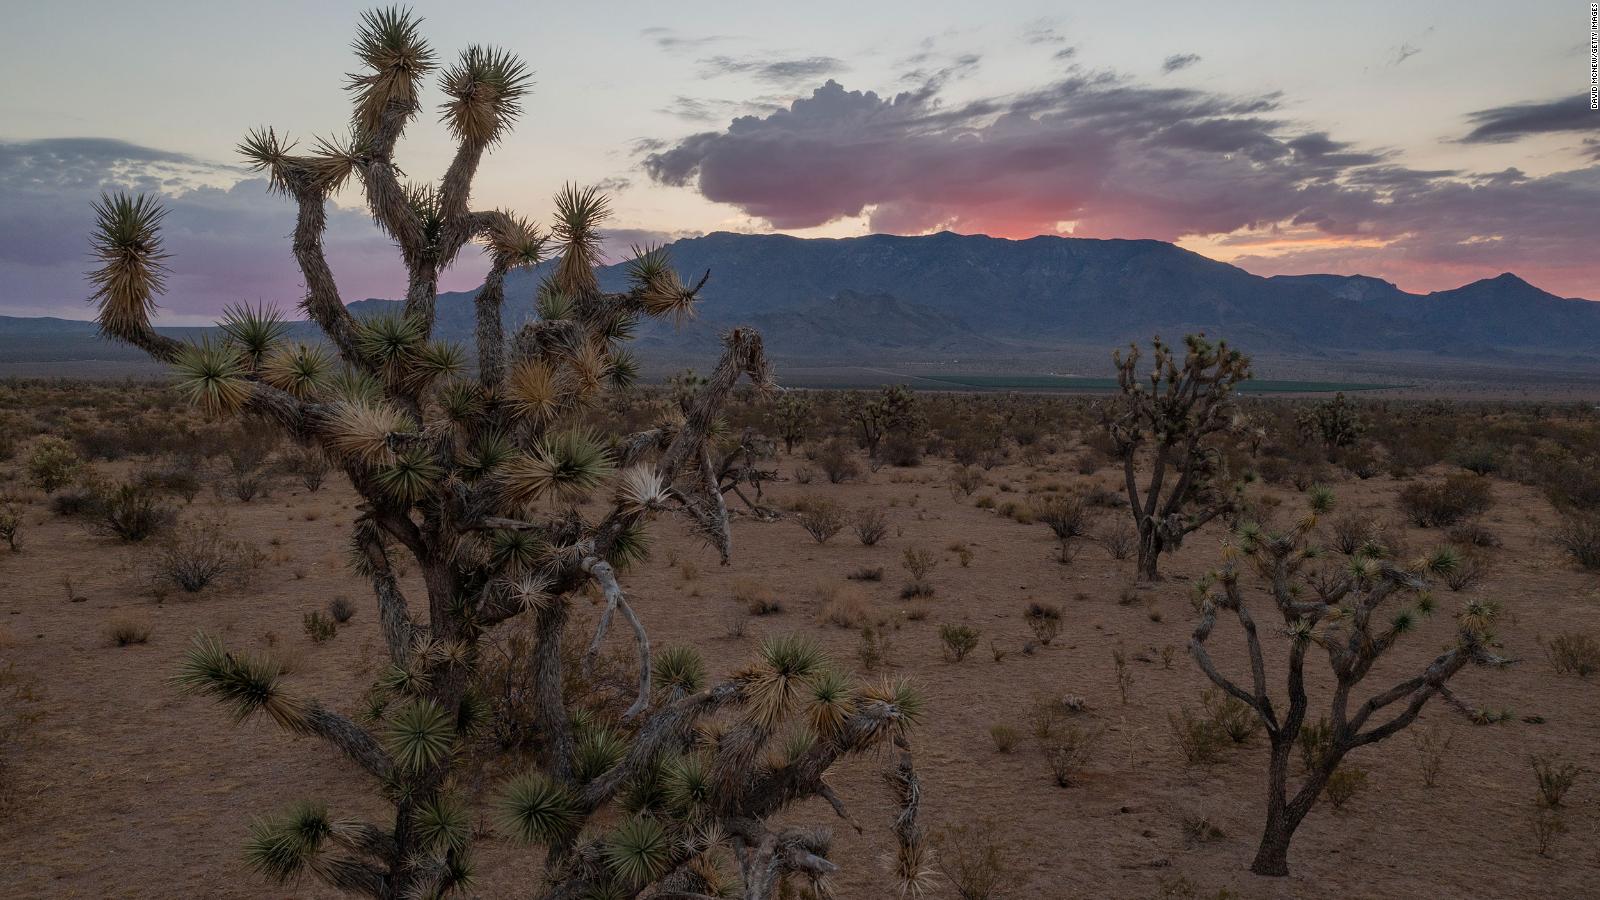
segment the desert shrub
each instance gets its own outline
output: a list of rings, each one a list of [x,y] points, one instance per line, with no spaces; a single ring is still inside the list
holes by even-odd
[[[1059,632],[1062,615],[1060,607],[1053,604],[1044,604],[1037,602],[1029,602],[1024,611],[1024,620],[1040,643],[1048,646]]]
[[[113,646],[120,647],[148,643],[151,631],[150,627],[146,624],[127,619],[115,619],[107,625],[105,632],[108,643]]]
[[[953,469],[949,477],[949,482],[953,493],[958,493],[962,496],[969,497],[984,484],[984,477],[981,471],[970,465],[961,465]]]
[[[1563,516],[1563,521],[1556,533],[1556,541],[1572,559],[1585,569],[1600,570],[1600,514],[1569,512]]]
[[[997,753],[1008,754],[1012,752],[1020,742],[1021,734],[1015,727],[1005,724],[995,724],[990,727],[989,734],[995,746]]]
[[[337,632],[337,625],[331,618],[320,611],[313,611],[305,612],[302,618],[304,632],[313,643],[321,643],[334,637]]]
[[[1449,528],[1447,532],[1448,539],[1453,543],[1463,547],[1484,549],[1497,547],[1501,545],[1501,541],[1495,533],[1480,522],[1475,520],[1461,523]]]
[[[928,576],[937,565],[937,558],[924,547],[909,547],[904,550],[902,556],[902,565],[915,581],[921,582],[926,580]]]
[[[249,567],[250,555],[242,544],[226,537],[227,530],[214,522],[189,522],[180,526],[164,541],[154,558],[154,577],[158,582],[172,585],[188,593],[199,593],[223,575],[240,574]]]
[[[914,467],[921,464],[923,455],[923,443],[913,435],[903,434],[895,434],[888,437],[880,447],[880,457],[884,462],[897,467]]]
[[[1351,512],[1334,518],[1330,524],[1330,544],[1338,552],[1347,556],[1353,556],[1359,553],[1367,553],[1371,555],[1383,555],[1372,553],[1378,539],[1379,529],[1376,522],[1369,517],[1358,512]]]
[[[854,531],[863,546],[874,546],[886,535],[889,529],[887,517],[881,508],[875,507],[863,507],[855,512],[853,523]]]
[[[859,629],[870,619],[868,599],[857,586],[840,584],[824,588],[817,616],[819,623],[835,625],[842,628]]]
[[[1403,488],[1399,497],[1401,509],[1411,522],[1420,527],[1440,527],[1453,525],[1469,517],[1484,514],[1493,504],[1492,490],[1489,480],[1465,473],[1458,473],[1436,482],[1416,482]]]
[[[348,622],[353,616],[355,612],[355,605],[348,596],[338,595],[329,602],[329,615],[334,623],[342,625]]]
[[[1445,757],[1453,744],[1453,736],[1440,725],[1436,723],[1427,728],[1413,733],[1413,740],[1422,758],[1421,767],[1424,785],[1430,788],[1434,786],[1442,769]]]
[[[1308,772],[1319,768],[1327,758],[1333,746],[1334,738],[1334,731],[1331,724],[1323,717],[1314,722],[1306,722],[1296,740],[1301,756],[1302,767]]]
[[[732,586],[733,599],[744,606],[751,615],[762,616],[782,612],[782,605],[771,588],[761,582],[747,578],[735,580]]]
[[[57,516],[92,520],[100,515],[104,508],[106,500],[106,490],[97,483],[72,487],[61,491],[50,498],[50,509]]]
[[[842,439],[834,438],[825,443],[818,452],[816,462],[831,483],[837,484],[852,480],[860,475],[860,467],[851,449]]]
[[[881,582],[884,575],[884,571],[882,567],[864,567],[848,573],[846,578],[851,580],[869,582]]]
[[[939,852],[934,857],[935,865],[950,882],[959,900],[997,900],[1008,893],[1018,879],[992,822],[981,819],[979,822],[962,824],[941,832],[938,841]]]
[[[1578,632],[1567,632],[1552,638],[1546,650],[1548,658],[1558,674],[1571,674],[1584,679],[1600,670],[1600,644],[1592,635]]]
[[[38,680],[17,670],[14,663],[0,664],[0,811],[12,805],[17,793],[17,786],[12,775],[11,766],[14,753],[32,738],[39,722],[45,716],[45,708],[38,687]]]
[[[1218,689],[1206,689],[1202,697],[1202,704],[1210,720],[1235,744],[1246,743],[1261,725],[1259,717],[1248,704]]]
[[[1137,533],[1133,525],[1123,517],[1118,517],[1106,523],[1096,534],[1096,539],[1107,551],[1113,559],[1120,560],[1130,559],[1137,547]]]
[[[1565,796],[1575,783],[1582,771],[1577,765],[1564,762],[1553,756],[1547,755],[1532,755],[1529,760],[1534,773],[1536,786],[1536,804],[1542,808],[1551,809],[1560,807]]]
[[[1458,592],[1469,588],[1478,583],[1485,574],[1486,568],[1477,557],[1471,554],[1462,554],[1457,563],[1441,573],[1442,579],[1450,590]]]
[[[824,544],[844,528],[845,517],[838,503],[830,499],[814,498],[807,498],[797,515],[797,520],[804,530],[819,544]]]
[[[201,478],[198,466],[198,460],[140,471],[134,482],[140,487],[153,492],[167,493],[180,498],[186,503],[191,502],[201,489]]]
[[[977,646],[980,634],[978,630],[966,625],[946,623],[940,626],[939,635],[945,658],[951,662],[960,662]]]
[[[322,486],[331,467],[326,455],[317,449],[309,449],[296,454],[290,461],[291,469],[309,492],[317,492]]]
[[[1046,525],[1058,540],[1060,549],[1059,562],[1070,563],[1072,556],[1072,542],[1088,535],[1089,513],[1087,503],[1079,494],[1052,496],[1037,504],[1034,513],[1035,518]]]
[[[890,663],[892,647],[889,636],[885,629],[869,623],[861,627],[859,638],[857,656],[864,671],[874,671],[887,667]]]
[[[1182,816],[1180,824],[1187,846],[1192,847],[1213,842],[1225,838],[1225,833],[1203,813],[1190,813]]]
[[[1505,461],[1503,452],[1492,445],[1480,443],[1460,447],[1452,455],[1452,461],[1464,469],[1480,476],[1498,473],[1503,469]]]
[[[1069,724],[1063,728],[1046,751],[1053,778],[1057,786],[1065,788],[1074,785],[1096,749],[1102,734],[1099,729],[1091,729]]]
[[[1335,810],[1342,809],[1345,804],[1364,788],[1368,780],[1368,770],[1352,765],[1340,765],[1328,778],[1323,789],[1323,795],[1332,805]]]
[[[21,531],[24,519],[21,508],[12,503],[0,504],[0,539],[4,540],[11,552],[18,552],[21,547]]]
[[[106,496],[103,505],[93,523],[96,532],[131,543],[143,541],[169,528],[176,520],[176,511],[149,491],[132,484],[124,484]]]
[[[1569,831],[1564,818],[1557,810],[1545,808],[1537,808],[1530,817],[1530,825],[1534,835],[1536,852],[1542,857],[1550,856],[1555,839]]]
[[[1221,758],[1223,749],[1230,739],[1227,734],[1213,719],[1196,716],[1191,710],[1185,708],[1176,713],[1169,713],[1168,718],[1169,726],[1174,742],[1188,765],[1211,765]]]
[[[46,435],[37,440],[26,458],[25,467],[29,481],[33,486],[46,493],[53,493],[73,482],[84,464],[70,442],[53,435]]]

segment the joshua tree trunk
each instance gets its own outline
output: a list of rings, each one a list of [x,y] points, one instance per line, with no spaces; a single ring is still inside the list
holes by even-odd
[[[1270,758],[1267,820],[1257,854],[1251,865],[1251,871],[1259,875],[1279,877],[1288,875],[1287,855],[1294,833],[1309,812],[1337,764],[1337,760],[1330,760],[1309,773],[1305,782],[1292,800],[1288,798],[1287,783],[1289,761],[1293,747],[1293,739],[1283,737],[1281,733],[1273,737]]]
[[[1159,581],[1158,565],[1159,557],[1162,550],[1162,543],[1159,532],[1152,520],[1147,519],[1140,523],[1137,562],[1137,578],[1141,581]]]

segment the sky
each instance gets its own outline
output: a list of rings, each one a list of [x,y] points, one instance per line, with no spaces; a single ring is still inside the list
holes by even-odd
[[[880,232],[1163,239],[1261,274],[1324,272],[1373,275],[1424,293],[1511,271],[1556,294],[1600,299],[1600,113],[1588,109],[1588,2],[1180,2],[736,2],[561,4],[416,2],[425,35],[443,62],[477,42],[519,53],[536,74],[520,123],[481,167],[473,202],[548,219],[551,195],[566,182],[603,185],[612,195],[611,258],[623,259],[629,246],[721,230],[840,237]],[[7,27],[0,31],[0,314],[87,318],[90,205],[103,190],[136,190],[163,195],[172,272],[157,321],[200,323],[235,301],[293,306],[304,290],[290,253],[291,207],[242,166],[234,148],[247,129],[266,124],[300,139],[343,132],[351,109],[342,84],[356,65],[348,48],[363,4],[331,2],[1,2]],[[404,295],[401,265],[366,214],[357,188],[335,197],[327,242],[344,300]],[[439,178],[453,152],[432,84],[396,158],[409,179]],[[444,289],[471,289],[486,267],[469,252],[441,279]]]

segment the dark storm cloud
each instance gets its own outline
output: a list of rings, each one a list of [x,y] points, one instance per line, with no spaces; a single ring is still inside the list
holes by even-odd
[[[1532,135],[1565,132],[1600,132],[1600,114],[1590,109],[1588,95],[1576,95],[1544,102],[1528,102],[1480,110],[1468,114],[1467,119],[1474,127],[1461,140],[1468,143],[1496,143],[1513,141]]]
[[[1163,73],[1169,74],[1189,67],[1201,61],[1201,56],[1192,53],[1170,55],[1163,60],[1162,67]]]
[[[1411,169],[1382,151],[1359,147],[1286,118],[1278,93],[1239,96],[1142,84],[1111,73],[1078,75],[1028,92],[947,104],[934,85],[891,95],[849,90],[832,80],[780,111],[734,118],[725,128],[692,135],[644,157],[643,168],[658,183],[688,187],[781,229],[801,229],[864,215],[873,231],[916,233],[940,228],[1020,237],[1067,228],[1077,236],[1178,238],[1193,235],[1249,234],[1244,243],[1293,229],[1308,249],[1275,259],[1325,261],[1312,253],[1337,253],[1325,245],[1356,242],[1390,248],[1360,252],[1415,272],[1431,264],[1520,268],[1536,279],[1540,272],[1577,272],[1600,225],[1600,167],[1536,177],[1514,170],[1488,174]]]

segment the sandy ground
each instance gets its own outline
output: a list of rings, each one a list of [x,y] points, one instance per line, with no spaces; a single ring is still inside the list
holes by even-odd
[[[914,678],[930,701],[914,740],[930,827],[993,819],[1018,878],[1012,897],[1156,898],[1182,875],[1209,898],[1223,888],[1245,898],[1396,897],[1600,897],[1600,782],[1587,773],[1568,797],[1565,833],[1548,859],[1534,851],[1532,753],[1553,752],[1591,768],[1600,738],[1600,683],[1555,675],[1539,644],[1557,632],[1596,629],[1596,580],[1565,562],[1547,537],[1555,515],[1531,490],[1499,481],[1497,505],[1483,521],[1502,539],[1490,577],[1470,590],[1507,603],[1501,636],[1520,664],[1505,672],[1469,671],[1457,683],[1474,702],[1516,709],[1517,722],[1479,727],[1435,704],[1422,723],[1440,723],[1455,739],[1437,787],[1423,787],[1419,753],[1409,733],[1355,754],[1350,761],[1370,771],[1370,785],[1341,811],[1319,805],[1296,836],[1289,879],[1263,879],[1247,873],[1263,817],[1265,741],[1260,735],[1213,767],[1187,768],[1168,731],[1168,713],[1198,703],[1205,681],[1182,650],[1196,618],[1187,599],[1192,579],[1217,562],[1220,529],[1195,534],[1164,567],[1167,578],[1133,604],[1118,604],[1133,566],[1089,545],[1070,566],[1056,562],[1054,540],[1043,525],[1025,526],[951,497],[941,461],[914,470],[885,469],[853,484],[779,484],[769,494],[784,502],[805,492],[888,509],[892,531],[879,547],[861,547],[848,530],[819,547],[792,521],[735,520],[736,559],[728,569],[672,520],[656,524],[653,558],[626,578],[657,645],[688,641],[702,649],[715,676],[747,658],[764,634],[795,630],[814,634],[844,665],[856,666],[857,633],[816,622],[817,592],[862,566],[885,567],[884,582],[864,585],[875,613],[899,619],[902,549],[921,544],[941,556],[926,619],[901,622],[892,635],[894,673]],[[247,872],[240,854],[250,820],[304,796],[326,799],[337,813],[377,818],[383,811],[353,769],[311,739],[291,739],[264,720],[235,728],[214,704],[182,695],[167,682],[194,631],[210,628],[238,648],[276,647],[294,657],[293,690],[351,709],[381,656],[372,598],[342,564],[354,493],[333,480],[316,495],[283,481],[267,500],[222,503],[206,490],[182,515],[225,516],[269,557],[253,585],[155,601],[148,591],[147,548],[117,544],[32,506],[21,554],[0,553],[0,658],[41,679],[48,715],[15,766],[22,794],[0,821],[0,895],[20,897],[324,897],[312,883],[274,889]],[[1026,710],[1033,698],[1082,694],[1104,736],[1080,786],[1058,789],[1030,737],[1011,755],[996,753],[987,729],[1004,721],[1027,733]],[[841,898],[891,897],[881,862],[892,809],[875,759],[856,759],[834,778],[864,834],[834,820]],[[479,845],[478,897],[528,896],[539,855],[492,838]],[[1368,682],[1383,685],[1432,658],[1462,597],[1440,588],[1441,611]],[[1035,471],[1018,466],[994,470],[984,491],[1002,500],[1022,497],[1031,482],[1084,483],[1058,455]],[[728,637],[728,621],[747,614],[730,596],[734,581],[752,576],[772,586],[786,606],[779,615],[750,619],[744,637]],[[342,593],[357,599],[357,616],[332,641],[313,645],[302,632],[301,615]],[[1020,613],[1029,598],[1062,604],[1067,619],[1060,639],[1030,656],[1019,652],[1030,635]],[[1393,480],[1338,484],[1340,503],[1393,517]],[[936,633],[942,622],[965,622],[982,630],[980,648],[960,664],[943,660]],[[149,643],[120,649],[108,645],[103,629],[118,617],[150,624]],[[1212,642],[1223,666],[1240,673],[1240,634],[1225,621]],[[1209,817],[1225,837],[1192,849],[1180,823],[1195,813]],[[1133,681],[1127,705],[1120,703],[1111,654],[1120,645],[1131,657]],[[1281,690],[1280,649],[1268,634],[1272,683]],[[1412,546],[1428,546],[1441,536],[1412,529]],[[969,566],[948,549],[957,540],[973,550]],[[796,815],[829,822],[825,809],[810,806]],[[1010,652],[995,663],[989,641]]]

